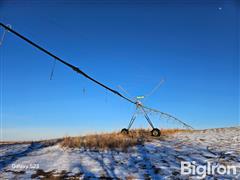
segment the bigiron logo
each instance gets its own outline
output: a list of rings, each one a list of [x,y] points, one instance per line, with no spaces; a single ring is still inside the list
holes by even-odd
[[[181,161],[181,175],[191,175],[199,179],[203,179],[204,178],[208,175],[216,175],[214,174],[223,175],[236,175],[237,173],[237,168],[240,168],[240,167],[236,166],[231,166],[220,164],[214,165],[209,162],[208,161],[206,165],[197,165],[195,161],[190,162],[186,161]]]

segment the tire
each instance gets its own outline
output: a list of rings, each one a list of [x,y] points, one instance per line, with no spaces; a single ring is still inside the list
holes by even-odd
[[[124,127],[121,131],[121,133],[127,135],[125,134],[129,134],[129,130],[125,128]]]
[[[153,128],[152,132],[151,130],[151,135],[155,137],[159,137],[161,135],[161,131],[157,128]]]

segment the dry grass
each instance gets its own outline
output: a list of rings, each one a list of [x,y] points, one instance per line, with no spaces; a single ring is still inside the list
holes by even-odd
[[[166,135],[164,136],[169,135],[181,132],[192,132],[195,130],[185,129],[161,129],[161,135]]]
[[[152,137],[150,134],[150,130],[148,129],[134,129],[136,130],[131,130],[129,134],[128,135],[124,135],[119,132],[107,133],[96,134],[84,136],[76,137],[65,137],[61,143],[62,148],[63,147],[74,148],[82,148],[99,150],[112,149],[118,149],[125,150],[129,147],[142,144],[146,141],[153,140],[151,139],[156,138],[156,137]],[[157,137],[158,138],[156,139],[162,138],[167,135],[173,134],[179,132],[183,132],[188,131],[190,130],[170,129],[162,129],[161,132],[161,137]]]
[[[98,134],[90,135],[79,137],[65,137],[61,144],[64,147],[74,148],[78,148],[95,149],[102,149],[100,150],[107,149],[126,149],[127,147],[141,144],[142,142],[140,138],[129,137],[129,136],[121,134],[122,133],[117,133],[113,132],[115,133],[110,133]]]

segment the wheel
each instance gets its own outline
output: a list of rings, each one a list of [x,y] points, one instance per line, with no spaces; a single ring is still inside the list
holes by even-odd
[[[161,135],[161,131],[159,129],[155,128],[153,128],[152,132],[151,130],[151,135],[157,137]]]
[[[121,131],[122,134],[128,134],[129,132],[129,130],[125,128],[124,127]]]

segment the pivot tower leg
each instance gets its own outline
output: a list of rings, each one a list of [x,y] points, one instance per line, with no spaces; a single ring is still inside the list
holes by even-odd
[[[146,112],[142,106],[141,108],[142,110],[146,119],[152,128],[151,135],[154,136],[160,136],[161,134],[160,130],[158,128],[154,128],[154,126]]]

